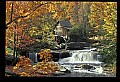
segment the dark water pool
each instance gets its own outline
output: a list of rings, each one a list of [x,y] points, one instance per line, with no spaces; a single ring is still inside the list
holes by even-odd
[[[83,73],[75,72],[71,72],[73,73],[69,73],[65,75],[55,76],[52,77],[117,77],[113,74],[100,74],[88,73]]]

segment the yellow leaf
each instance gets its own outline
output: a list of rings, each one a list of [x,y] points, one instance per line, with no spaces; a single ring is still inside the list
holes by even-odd
[[[25,16],[31,13],[27,12],[22,15]]]
[[[22,19],[18,19],[18,22],[22,21],[20,20]]]

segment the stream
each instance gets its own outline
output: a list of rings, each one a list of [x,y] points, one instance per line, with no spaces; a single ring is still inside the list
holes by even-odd
[[[98,52],[93,50],[95,50],[95,48],[91,48],[93,49],[78,50],[70,50],[69,52],[71,56],[66,58],[59,59],[58,63],[66,69],[70,70],[71,72],[72,73],[67,73],[62,75],[52,76],[55,77],[115,77],[117,76],[111,73],[105,73],[102,66],[103,61],[102,63],[99,59],[100,56]]]
[[[82,72],[84,73],[80,72],[82,73],[76,72],[72,72],[64,75],[56,76],[51,76],[54,77],[117,77],[113,74],[100,74],[90,73],[86,73]]]

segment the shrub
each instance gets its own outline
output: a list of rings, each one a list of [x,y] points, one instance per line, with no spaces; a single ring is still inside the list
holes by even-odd
[[[76,42],[79,41],[85,41],[86,39],[85,28],[81,25],[82,26],[72,28],[72,30],[71,28],[69,34],[70,38],[70,41]]]

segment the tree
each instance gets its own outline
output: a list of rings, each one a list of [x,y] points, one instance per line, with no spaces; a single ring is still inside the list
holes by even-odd
[[[96,33],[101,44],[102,45],[104,46],[102,47],[103,46],[99,47],[102,48],[103,52],[102,50],[101,53],[103,56],[103,61],[107,63],[111,63],[112,64],[116,62],[116,55],[117,57],[116,50],[116,45],[117,37],[116,39],[117,33],[116,34],[117,30],[117,3],[115,2],[93,2],[91,6],[91,12],[90,10],[89,20],[90,24],[93,28],[94,32],[96,31],[98,33]]]
[[[44,5],[49,3],[50,2],[45,2],[39,1],[41,2],[33,1],[34,2],[30,1],[6,1],[6,27],[7,29],[5,30],[10,30],[8,28],[10,27],[15,30],[11,31],[8,32],[10,32],[15,35],[14,36],[14,37],[12,41],[13,41],[14,49],[14,53],[13,53],[15,57],[16,49],[16,47],[20,47],[24,48],[19,44],[24,44],[24,46],[26,46],[33,41],[34,43],[34,40],[31,40],[29,36],[30,35],[28,35],[23,32],[23,27],[24,27],[29,23],[25,23],[27,19],[28,21],[31,16],[32,16],[33,19],[36,15],[35,16],[36,12],[38,14],[37,8],[38,9]],[[46,12],[41,12],[41,15],[45,13]],[[8,38],[6,37],[11,38],[11,36],[7,37],[9,36],[5,37]],[[9,31],[6,31],[6,36],[7,34],[7,32]],[[6,42],[8,41],[7,39]],[[24,42],[27,41],[29,42]]]

